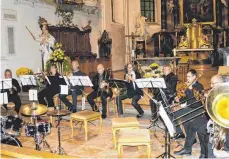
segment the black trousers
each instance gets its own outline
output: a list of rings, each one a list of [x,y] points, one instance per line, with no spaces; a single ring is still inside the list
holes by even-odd
[[[39,103],[44,105],[48,105],[48,107],[54,107],[53,96],[59,93],[59,91],[57,90],[55,90],[51,88],[45,88],[39,92],[38,95],[38,99]],[[45,100],[46,98],[47,102]]]
[[[102,102],[102,114],[106,114],[107,112],[107,99],[109,96],[109,94],[108,93],[104,91],[99,91],[95,90],[93,91],[87,96],[87,100],[92,108],[93,112],[94,111],[98,110],[98,106],[97,108],[95,101],[93,100],[98,97],[100,97]]]
[[[67,95],[60,95],[59,97],[62,102],[69,108],[71,108],[76,111],[77,111],[77,96],[82,95],[82,91],[80,90],[72,89],[74,90],[70,90],[68,95],[72,95],[72,104],[67,98],[66,99]]]
[[[19,96],[16,94],[12,94],[14,95],[9,95],[8,98],[8,102],[11,102],[15,104],[15,110],[18,114],[19,113],[21,105],[21,101]]]
[[[186,137],[185,142],[184,149],[191,151],[192,151],[192,146],[194,142],[196,134],[197,133],[200,142],[201,150],[201,154],[207,156],[207,147],[209,139],[208,140],[207,127],[207,119],[204,115],[199,117],[198,117],[194,120],[190,122],[188,122],[187,130],[186,133]]]
[[[141,97],[140,95],[136,95],[136,94],[131,97],[126,94],[126,95],[121,96],[117,96],[116,99],[117,106],[119,115],[123,115],[123,113],[122,100],[129,98],[132,98],[132,103],[133,107],[137,110],[139,114],[143,114],[144,112],[141,107],[138,103],[138,101],[139,101]]]

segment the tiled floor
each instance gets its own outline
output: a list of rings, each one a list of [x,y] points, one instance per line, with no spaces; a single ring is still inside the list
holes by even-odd
[[[88,141],[86,142],[84,137],[84,131],[83,127],[80,131],[80,124],[74,130],[74,136],[75,137],[71,138],[71,132],[68,119],[61,122],[61,143],[67,155],[73,156],[75,155],[79,156],[83,158],[117,158],[117,152],[114,148],[111,140],[112,136],[111,129],[111,119],[117,115],[111,114],[113,115],[103,121],[102,135],[98,134],[99,129],[98,125],[99,121],[93,122],[96,126],[89,124],[89,132]],[[153,128],[151,135],[151,145],[152,150],[151,157],[156,157],[164,152],[164,140],[163,136],[164,134],[162,130],[157,129]],[[146,158],[146,149],[145,147],[139,150],[137,147],[124,147],[124,153],[123,158]],[[52,150],[55,150],[58,144],[57,135],[57,128],[53,127],[52,126],[50,134],[46,136],[46,140],[50,145]],[[26,137],[24,131],[23,127],[21,135],[18,139],[22,142],[23,147],[27,147],[34,148],[34,142],[32,137]],[[151,124],[149,120],[149,111],[147,110],[144,117],[139,120],[141,128],[147,128]],[[198,157],[199,153],[199,144],[193,145],[193,154],[192,158],[194,157]],[[172,141],[171,152],[178,150],[182,147],[177,147],[178,143]],[[126,116],[135,116],[136,114],[135,110],[131,109],[127,109]],[[48,151],[48,149],[46,148],[41,151]],[[159,122],[160,126],[162,124]]]

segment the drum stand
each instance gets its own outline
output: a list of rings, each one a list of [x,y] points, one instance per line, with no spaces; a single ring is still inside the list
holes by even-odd
[[[58,128],[58,146],[56,150],[55,149],[54,153],[58,153],[60,155],[65,155],[66,154],[63,148],[62,146],[61,148],[61,142],[60,135],[61,137],[60,128],[60,124],[61,118],[62,117],[58,116],[58,123],[56,127]]]

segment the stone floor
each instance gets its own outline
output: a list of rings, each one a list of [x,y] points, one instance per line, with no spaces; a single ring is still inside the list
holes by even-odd
[[[75,137],[71,138],[71,130],[69,124],[68,117],[65,117],[61,122],[61,143],[67,155],[74,156],[79,156],[83,158],[118,158],[117,152],[114,148],[111,140],[112,136],[111,127],[111,118],[116,117],[116,114],[110,114],[112,115],[104,120],[103,121],[102,135],[98,135],[99,127],[98,128],[99,121],[93,122],[97,126],[89,125],[89,131],[88,140],[86,143],[84,136],[84,132],[83,127],[80,131],[80,124],[74,130],[74,136]],[[152,151],[151,156],[153,159],[164,152],[164,140],[163,135],[164,135],[163,131],[155,127],[151,131],[151,147]],[[146,149],[145,147],[139,150],[137,147],[124,147],[124,153],[123,158],[146,158]],[[53,127],[52,126],[50,134],[46,136],[46,140],[50,145],[52,150],[55,150],[58,144],[57,132],[57,128]],[[20,137],[18,138],[24,147],[34,148],[34,142],[32,137],[26,137],[24,132],[24,128],[22,128],[22,132]],[[142,128],[146,128],[150,126],[149,116],[150,112],[147,109],[143,118],[139,119],[141,129]],[[190,158],[198,158],[200,148],[198,143],[193,146],[193,154]],[[173,141],[172,140],[171,153],[173,155],[173,151],[182,148],[177,142]],[[126,109],[126,116],[135,116],[137,112],[133,109]],[[49,151],[45,147],[42,151]],[[159,125],[162,126],[161,122],[159,122]],[[183,141],[180,142],[183,143]]]

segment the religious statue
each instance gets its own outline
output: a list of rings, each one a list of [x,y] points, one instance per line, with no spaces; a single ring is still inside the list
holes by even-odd
[[[207,35],[206,35],[202,33],[198,40],[199,44],[199,48],[209,48],[210,46],[210,45]]]
[[[178,46],[180,48],[188,48],[189,46],[188,37],[187,39],[186,35],[182,35],[180,38],[180,42]]]
[[[42,69],[44,69],[44,63],[46,63],[47,62],[49,58],[51,53],[53,52],[52,49],[55,43],[55,39],[49,32],[47,27],[48,25],[47,20],[46,20],[43,18],[39,17],[39,19],[38,24],[39,24],[42,31],[42,33],[37,37],[34,36],[30,30],[26,27],[32,36],[34,40],[40,43],[40,49],[42,56]]]
[[[92,30],[91,23],[93,21],[89,20],[87,25],[84,27],[82,27],[83,31],[91,31]]]
[[[144,35],[145,37],[145,17],[144,17],[139,14],[136,20],[135,31],[135,35],[138,36],[140,36],[135,40],[140,41],[144,41],[145,40]]]
[[[107,31],[105,29],[102,35],[99,39],[98,41],[99,49],[99,57],[101,58],[106,57],[104,58],[109,58],[111,54],[112,43],[112,39],[108,37],[110,36],[109,35]]]

